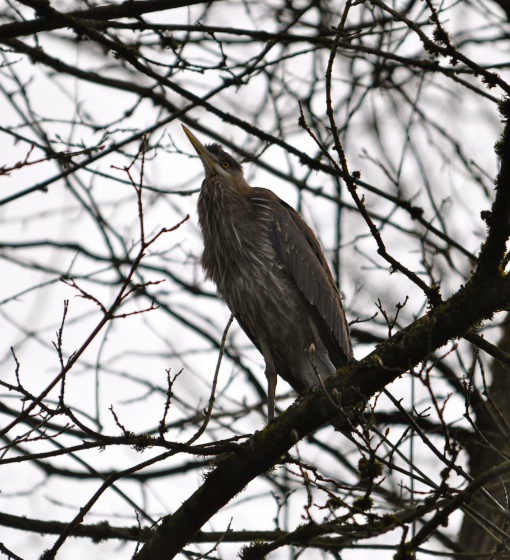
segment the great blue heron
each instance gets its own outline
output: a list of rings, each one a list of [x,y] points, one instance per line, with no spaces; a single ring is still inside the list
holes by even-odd
[[[242,328],[264,357],[266,366],[265,372],[268,382],[268,421],[274,418],[277,373],[299,393],[319,382],[317,377],[326,378],[353,358],[349,330],[339,292],[317,237],[296,211],[268,189],[249,186],[244,177],[242,166],[218,144],[203,145],[184,125],[184,131],[201,159],[205,172],[198,202],[198,214],[204,245],[201,263],[208,278],[214,281],[218,290]]]

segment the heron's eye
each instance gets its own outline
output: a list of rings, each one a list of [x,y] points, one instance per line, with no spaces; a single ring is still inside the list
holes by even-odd
[[[226,161],[222,162],[222,164],[224,169],[228,169],[230,166],[229,162]]]

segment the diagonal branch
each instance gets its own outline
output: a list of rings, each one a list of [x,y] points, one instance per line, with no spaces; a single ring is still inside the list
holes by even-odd
[[[426,358],[434,350],[444,345],[451,339],[461,337],[481,321],[490,317],[496,312],[510,305],[510,282],[504,277],[496,276],[490,285],[479,284],[473,281],[445,302],[384,342],[364,360],[344,368],[325,384],[328,395],[316,388],[307,392],[303,399],[283,414],[269,427],[253,436],[250,442],[240,446],[237,452],[229,454],[217,468],[209,474],[203,485],[171,516],[167,516],[156,530],[153,537],[136,556],[136,560],[162,560],[172,558],[219,509],[225,505],[252,480],[278,463],[280,459],[295,443],[295,434],[302,438],[334,418],[339,411],[330,401],[330,395],[340,394],[339,404],[345,410],[354,409],[367,398],[375,394],[410,368]],[[476,297],[481,290],[487,293],[487,298]]]
[[[101,6],[97,6],[84,10],[77,10],[65,13],[64,16],[78,19],[92,21],[104,21],[112,19],[130,18],[135,18],[145,14],[179,8],[203,3],[207,0],[137,0],[133,1]],[[63,21],[56,18],[42,16],[32,20],[8,23],[0,26],[0,40],[4,40],[22,36],[30,35],[45,31],[49,31],[65,27]],[[36,9],[36,5],[35,1],[32,6]],[[40,2],[42,8],[45,2]]]

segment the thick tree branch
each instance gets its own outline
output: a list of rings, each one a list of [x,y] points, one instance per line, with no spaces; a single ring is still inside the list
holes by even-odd
[[[206,0],[140,0],[95,7],[85,10],[77,10],[65,13],[65,16],[86,21],[104,21],[112,19],[135,18],[145,14],[204,3]],[[33,20],[11,23],[0,26],[0,41],[13,38],[66,27],[60,19],[42,16]],[[33,8],[37,10],[37,2],[31,2]],[[44,2],[39,3],[44,7]]]
[[[251,442],[240,446],[238,452],[229,454],[217,468],[209,475],[203,485],[172,515],[165,518],[153,537],[136,556],[137,560],[161,560],[173,558],[215,512],[225,505],[253,479],[273,467],[286,452],[300,439],[333,419],[338,413],[329,396],[320,389],[314,388],[304,398],[279,417],[271,426],[253,436]],[[437,308],[390,338],[362,361],[342,369],[337,376],[325,383],[329,395],[340,394],[339,407],[349,411],[382,389],[411,367],[426,359],[431,352],[472,329],[474,325],[490,317],[496,312],[510,305],[510,284],[505,277],[495,277],[490,285],[471,283]],[[486,298],[477,298],[480,289],[488,294]]]

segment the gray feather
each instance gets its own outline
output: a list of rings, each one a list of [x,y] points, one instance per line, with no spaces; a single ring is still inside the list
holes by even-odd
[[[312,308],[311,312],[316,322],[323,343],[336,367],[343,365],[353,357],[351,341],[341,298],[326,260],[323,254],[316,236],[297,213],[280,199],[273,217],[275,221],[274,227],[273,243],[288,273]]]

